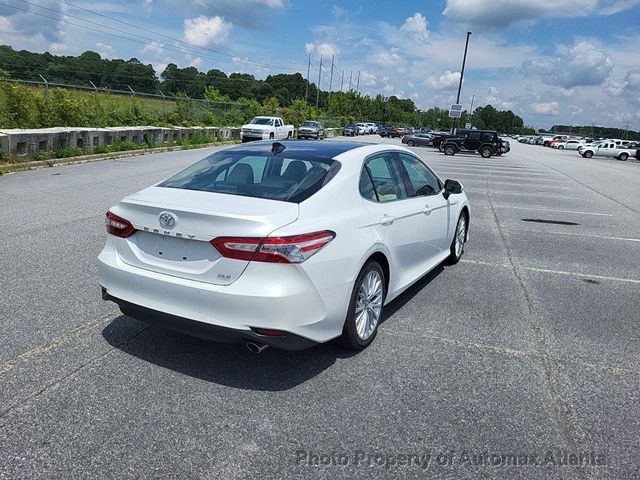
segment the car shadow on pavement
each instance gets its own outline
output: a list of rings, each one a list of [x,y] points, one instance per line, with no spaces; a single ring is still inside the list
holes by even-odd
[[[269,348],[258,354],[252,353],[242,344],[218,343],[147,325],[124,315],[120,315],[109,323],[101,332],[105,340],[116,349],[149,363],[202,380],[245,390],[270,391],[284,391],[301,384],[323,372],[335,363],[337,359],[345,359],[356,355],[360,352],[347,350],[334,341],[305,350],[293,352]],[[392,316],[444,270],[444,266],[438,266],[418,281],[384,309],[383,322],[389,321]]]
[[[348,358],[358,353],[340,347],[332,342],[301,351],[291,352],[269,348],[258,354],[252,353],[242,344],[219,343],[189,336],[168,330],[150,326],[121,314],[103,329],[102,335],[109,344],[123,352],[155,365],[202,380],[241,389],[263,391],[282,391],[290,389],[316,376],[331,366],[340,358]]]
[[[388,321],[392,316],[406,304],[412,300],[417,294],[446,269],[446,264],[443,263],[439,265],[418,280],[410,287],[390,303],[384,307],[381,325]]]

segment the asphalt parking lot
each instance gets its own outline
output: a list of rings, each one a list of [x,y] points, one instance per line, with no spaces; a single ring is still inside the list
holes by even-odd
[[[217,344],[146,326],[119,314],[113,304],[101,301],[96,278],[96,257],[104,242],[103,216],[108,207],[126,195],[166,177],[206,154],[203,150],[157,154],[0,176],[0,478],[327,478],[422,478],[623,479],[640,478],[640,339],[638,334],[640,281],[640,163],[580,158],[576,153],[513,143],[511,154],[487,159],[472,155],[445,156],[428,147],[414,148],[442,177],[461,180],[472,204],[471,233],[463,261],[455,266],[438,268],[387,307],[380,333],[370,348],[356,355],[331,344],[296,353],[268,349],[258,356],[239,346]],[[571,454],[582,455],[581,466],[572,465]],[[370,136],[365,141],[398,142]]]

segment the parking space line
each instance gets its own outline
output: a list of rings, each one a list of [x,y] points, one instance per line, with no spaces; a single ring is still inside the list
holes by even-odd
[[[547,184],[535,183],[526,183],[504,182],[490,180],[492,186],[495,185],[507,185],[523,187],[540,188],[541,186],[543,187]],[[550,185],[550,188],[559,189],[567,189],[574,190],[577,188],[569,186],[565,186],[558,184]],[[484,180],[469,179],[464,182],[479,183],[486,186],[486,181]]]
[[[540,273],[547,273],[560,275],[573,276],[581,278],[587,278],[612,281],[624,283],[639,284],[640,286],[640,279],[626,278],[583,273],[533,267],[521,266],[516,266],[522,270]],[[510,269],[513,267],[508,264],[494,263],[468,259],[461,259],[460,262],[471,264],[501,268]]]
[[[535,207],[516,206],[506,205],[496,205],[495,208],[505,208],[525,210],[544,211],[559,213],[565,213],[586,215],[601,216],[608,216],[612,218],[613,214],[594,212],[577,211],[567,210],[550,209]]]
[[[526,175],[515,175],[507,174],[489,175],[481,173],[457,172],[452,172],[448,170],[444,169],[445,170],[440,170],[436,169],[438,173],[443,172],[449,172],[454,175],[458,175],[462,177],[467,176],[475,176],[486,177],[490,176],[489,180],[491,181],[497,178],[514,179],[514,180],[530,178],[532,176]],[[542,178],[539,180],[545,181],[553,179],[555,177],[551,177],[547,178]]]
[[[509,169],[511,170],[491,168],[479,169],[473,167],[454,165],[442,165],[442,170],[467,170],[472,169],[476,171],[488,172],[488,174],[493,174],[494,172],[498,174],[504,173],[507,174],[516,174],[538,176],[557,176],[557,174],[545,172],[541,170],[527,170]]]
[[[559,358],[549,355],[542,354],[532,351],[518,350],[487,344],[443,337],[420,334],[395,328],[383,326],[381,325],[378,330],[386,335],[399,336],[415,339],[429,339],[444,344],[474,351],[478,351],[490,353],[501,356],[516,358],[547,359],[569,365],[579,365],[583,367],[605,371],[611,374],[620,375],[628,373],[639,374],[638,370],[619,367],[563,358]]]
[[[559,235],[574,236],[603,239],[610,240],[623,241],[636,242],[640,243],[640,238],[617,237],[613,236],[608,236],[589,234],[584,234],[569,232],[558,232],[553,231],[549,232],[539,232],[542,233],[547,234],[547,233]]]
[[[567,196],[553,195],[548,195],[544,192],[537,191],[533,193],[527,193],[507,191],[496,191],[494,190],[490,193],[493,195],[511,195],[530,196],[534,196],[539,198],[552,199],[571,199],[584,200],[580,197]],[[486,190],[482,189],[468,188],[464,190],[472,193],[486,193]]]
[[[67,343],[72,340],[81,336],[97,326],[111,320],[117,316],[120,312],[119,310],[114,310],[97,319],[86,323],[72,330],[66,334],[55,338],[49,342],[38,346],[28,351],[23,353],[12,359],[0,364],[0,374],[5,373],[17,366],[23,364],[40,355],[55,349]]]

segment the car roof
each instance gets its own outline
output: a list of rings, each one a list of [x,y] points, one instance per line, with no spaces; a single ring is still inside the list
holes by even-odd
[[[350,150],[365,146],[371,145],[371,143],[338,141],[323,142],[299,140],[284,140],[275,142],[267,140],[263,141],[248,142],[226,149],[248,155],[265,154],[270,154],[274,143],[279,143],[287,147],[282,155],[286,158],[304,159],[333,158]]]

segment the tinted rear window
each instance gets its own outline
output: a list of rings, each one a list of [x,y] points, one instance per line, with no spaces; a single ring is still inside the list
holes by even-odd
[[[330,159],[297,159],[279,155],[269,156],[260,154],[248,155],[244,152],[222,151],[210,155],[161,183],[160,187],[194,190],[237,195],[299,203],[305,200],[318,191],[339,170],[339,163]]]

